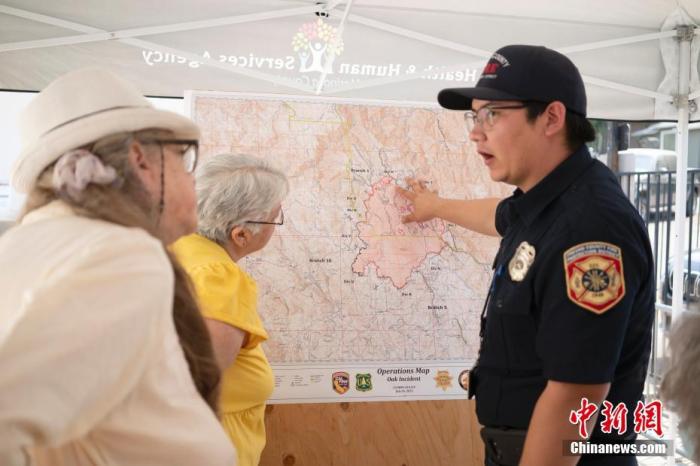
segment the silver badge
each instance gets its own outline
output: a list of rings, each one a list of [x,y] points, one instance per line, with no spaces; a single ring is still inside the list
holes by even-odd
[[[522,281],[526,275],[535,258],[535,248],[531,245],[524,241],[517,248],[509,263],[509,267],[508,267],[510,276],[513,281],[518,282]]]

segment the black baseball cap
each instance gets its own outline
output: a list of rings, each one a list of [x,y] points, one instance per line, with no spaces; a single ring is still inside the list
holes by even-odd
[[[442,90],[438,95],[438,101],[442,107],[454,110],[470,110],[473,99],[492,101],[506,100],[523,101],[536,101],[546,103],[561,101],[568,110],[585,117],[587,102],[584,84],[579,71],[570,59],[560,53],[542,46],[520,45],[510,45],[501,48],[493,54],[486,65],[476,86],[472,88],[451,88]]]

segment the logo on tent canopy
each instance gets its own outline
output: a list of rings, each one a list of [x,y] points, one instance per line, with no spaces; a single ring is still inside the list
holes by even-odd
[[[293,37],[292,42],[293,51],[297,53],[299,60],[299,71],[304,73],[317,71],[322,73],[328,68],[328,74],[333,74],[333,63],[336,57],[340,55],[343,51],[343,42],[341,37],[339,36],[337,28],[333,27],[326,23],[320,18],[315,21],[309,22],[302,25]]]

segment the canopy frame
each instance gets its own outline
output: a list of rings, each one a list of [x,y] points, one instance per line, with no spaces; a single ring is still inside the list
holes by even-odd
[[[491,51],[476,48],[355,14],[348,14],[353,0],[335,0],[327,4],[290,8],[274,11],[232,16],[221,18],[112,31],[108,31],[25,10],[0,5],[0,13],[11,15],[84,33],[75,35],[38,40],[6,43],[0,44],[0,52],[22,50],[116,40],[125,44],[154,51],[173,54],[197,61],[204,65],[309,93],[321,94],[329,69],[324,70],[316,88],[266,73],[249,69],[232,67],[187,51],[143,40],[137,37],[166,33],[186,31],[290,17],[317,12],[321,9],[330,12],[344,3],[345,7],[339,30],[341,35],[346,21],[352,22],[435,46],[487,59],[491,55]],[[439,72],[469,68],[484,62],[480,60],[473,62],[432,69],[422,72],[368,80],[332,89],[328,94],[334,94],[427,77]],[[560,53],[570,54],[678,36],[675,29],[602,41],[597,41],[559,48]],[[584,83],[653,99],[672,101],[675,96],[587,75],[583,75]],[[689,96],[690,101],[700,97],[700,89]],[[691,30],[691,35],[699,32]]]

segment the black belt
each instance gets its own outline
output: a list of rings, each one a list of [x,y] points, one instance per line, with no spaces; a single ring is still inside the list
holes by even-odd
[[[518,466],[523,451],[527,430],[512,429],[489,427],[488,426],[481,429],[481,434],[485,447],[485,452],[487,457],[491,462],[501,466]]]
[[[468,393],[468,398],[472,399],[476,394],[480,376],[484,375],[488,376],[509,377],[533,377],[537,376],[542,377],[542,369],[524,369],[520,370],[514,369],[505,369],[480,366],[477,360],[477,364],[471,369]]]

